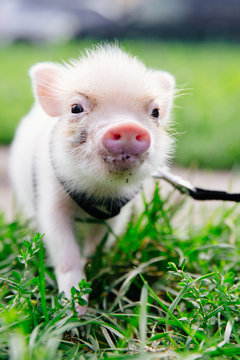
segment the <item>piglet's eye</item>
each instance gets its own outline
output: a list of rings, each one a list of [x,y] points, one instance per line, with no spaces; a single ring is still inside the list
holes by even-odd
[[[151,114],[152,117],[157,118],[159,117],[159,110],[160,109],[157,108],[153,109],[153,110]]]
[[[75,114],[80,113],[82,113],[84,111],[83,107],[79,104],[73,104],[71,108],[71,112]]]

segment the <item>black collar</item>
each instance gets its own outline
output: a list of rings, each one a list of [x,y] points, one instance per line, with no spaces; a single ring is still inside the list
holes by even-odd
[[[90,195],[83,191],[75,191],[70,190],[67,184],[67,181],[57,174],[55,167],[53,166],[54,171],[57,178],[59,182],[67,193],[77,205],[90,215],[95,218],[99,220],[106,220],[111,218],[119,214],[122,207],[130,201],[136,194],[140,189],[137,190],[131,197],[127,197],[117,198],[107,197],[101,198]]]
[[[86,192],[81,192],[72,191],[67,188],[66,182],[58,177],[59,181],[65,190],[75,203],[86,212],[93,217],[99,220],[106,220],[111,218],[119,214],[122,208],[125,204],[131,200],[131,198],[113,198],[107,197],[101,198],[97,198],[93,196],[89,196]]]

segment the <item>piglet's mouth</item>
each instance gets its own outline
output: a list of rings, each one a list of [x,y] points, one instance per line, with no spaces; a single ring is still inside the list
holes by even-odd
[[[119,171],[129,170],[133,168],[139,167],[144,161],[147,155],[147,154],[142,155],[136,154],[131,154],[122,152],[121,154],[109,155],[104,155],[102,156],[103,160],[106,164],[108,166],[112,169]]]

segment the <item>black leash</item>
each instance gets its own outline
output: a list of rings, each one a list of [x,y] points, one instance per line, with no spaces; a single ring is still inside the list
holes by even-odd
[[[194,187],[190,182],[185,180],[178,176],[172,174],[166,170],[161,170],[154,174],[153,173],[153,177],[157,179],[163,179],[169,183],[174,187],[180,191],[180,192],[188,195],[196,200],[216,200],[229,201],[240,202],[240,193],[230,193],[223,191],[210,190]]]

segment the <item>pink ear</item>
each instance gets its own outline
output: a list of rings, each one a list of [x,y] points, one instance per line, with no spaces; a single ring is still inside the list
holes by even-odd
[[[61,76],[63,69],[61,65],[50,63],[39,63],[35,65],[30,69],[30,75],[32,79],[33,86],[36,98],[41,106],[45,111],[49,115],[53,117],[60,116],[62,112],[62,106],[60,98],[60,90],[58,87],[59,79]]]
[[[155,70],[154,75],[159,84],[160,88],[166,91],[170,91],[175,89],[175,80],[173,76],[169,73],[164,71],[156,71]]]

